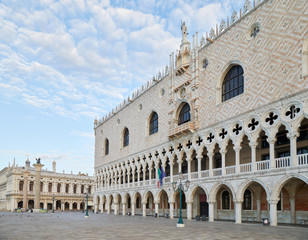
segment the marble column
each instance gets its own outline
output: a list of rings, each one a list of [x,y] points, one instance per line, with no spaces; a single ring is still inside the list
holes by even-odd
[[[192,220],[192,202],[186,202],[187,204],[187,218],[188,220]]]
[[[257,221],[260,222],[261,220],[261,200],[259,199],[256,200],[257,206]]]
[[[290,140],[290,152],[291,160],[290,165],[292,166],[296,166],[298,165],[297,154],[297,144],[296,139],[297,141],[297,136],[298,132],[297,134],[289,135],[288,136]]]
[[[235,203],[234,201],[235,207],[235,223],[241,223],[242,221],[241,212],[242,214],[242,202],[238,201],[236,201]]]
[[[135,211],[136,203],[132,202],[131,205],[132,212],[132,216],[136,215],[135,214]]]
[[[191,165],[192,159],[191,158],[187,160],[188,168],[188,180],[191,180]]]
[[[157,215],[158,218],[159,216],[159,202],[155,202],[155,212]]]
[[[273,226],[277,226],[277,202],[279,201],[272,201],[274,200],[270,201],[270,225]]]
[[[28,208],[28,200],[27,196],[28,188],[28,177],[30,172],[26,170],[24,173],[24,178],[23,193],[23,208],[26,209]]]
[[[235,152],[235,173],[238,174],[240,173],[240,153],[241,147],[239,146],[237,146],[233,148]]]
[[[295,200],[294,198],[290,198],[290,205],[291,219],[290,219],[292,224],[296,224],[296,217],[295,204]]]
[[[222,159],[221,162],[222,160],[222,175],[226,175],[225,164],[225,159],[226,151],[222,150],[223,151],[220,151]]]
[[[198,156],[200,157],[197,157],[198,169],[198,179],[202,178],[201,177],[201,163],[202,157]]]
[[[209,161],[209,177],[212,177],[213,175],[213,158],[214,154],[212,153],[208,153]]]
[[[126,203],[122,203],[122,215],[125,216],[126,212]]]
[[[40,164],[41,163],[37,163],[32,165],[35,167],[36,176],[35,179],[35,194],[34,209],[39,210],[40,208],[40,184],[41,170],[44,165]]]
[[[209,204],[209,222],[214,222],[214,215],[215,213],[214,212],[215,202],[208,202]]]
[[[146,203],[142,203],[142,216],[145,217],[146,217]]]
[[[174,182],[173,181],[173,168],[174,164],[170,162],[169,166],[170,164],[170,183]]]
[[[250,148],[251,146],[251,172],[257,171],[256,160],[256,148],[258,143],[256,142],[252,142],[250,143],[249,144]]]
[[[174,217],[174,202],[169,202],[170,210],[169,211],[170,219],[173,219]]]
[[[275,157],[275,140],[271,140],[269,141],[270,147],[270,169],[274,169],[276,168]]]

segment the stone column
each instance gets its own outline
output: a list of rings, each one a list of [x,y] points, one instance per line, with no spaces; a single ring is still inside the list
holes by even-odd
[[[132,179],[133,177],[132,182],[133,186],[135,186],[135,168],[133,168],[132,171]]]
[[[159,202],[155,202],[155,212],[157,215],[158,218],[159,216]]]
[[[39,163],[35,164],[32,165],[35,167],[36,176],[35,179],[35,198],[34,205],[35,203],[34,209],[37,211],[41,210],[40,209],[40,182],[41,170],[44,165],[43,165]]]
[[[65,206],[64,203],[65,205],[64,200],[61,204],[61,210],[64,211],[65,210]],[[47,208],[47,205],[46,206]]]
[[[214,154],[211,152],[212,153],[208,153],[209,161],[209,177],[212,177],[213,175],[213,158]]]
[[[127,177],[128,175],[127,181],[128,179],[127,183],[127,187],[129,187],[130,179],[130,171],[127,171]]]
[[[225,164],[225,159],[226,151],[225,150],[221,150],[220,153],[221,153],[222,161],[222,175],[226,175]]]
[[[126,203],[122,203],[122,215],[125,216],[126,212]]]
[[[142,203],[142,216],[145,217],[146,217],[146,203]]]
[[[188,220],[192,220],[192,202],[186,202],[187,206],[187,218]]]
[[[131,204],[132,216],[136,215],[135,214],[135,210],[136,204],[135,202],[131,202]]]
[[[242,211],[242,202],[238,201],[236,201],[235,203],[234,201],[235,207],[235,223],[241,223],[242,221],[241,213]]]
[[[149,174],[149,185],[151,185],[152,173],[152,165],[150,165],[148,166]]]
[[[191,158],[187,160],[188,166],[188,180],[191,180],[191,165],[192,159]]]
[[[257,206],[257,221],[259,221],[260,223],[261,219],[261,200],[259,199],[256,200]]]
[[[143,186],[145,186],[146,176],[146,165],[143,165]]]
[[[291,218],[291,222],[292,224],[296,224],[296,217],[295,204],[295,200],[294,198],[290,198],[290,206]]]
[[[180,160],[177,161],[178,165],[178,173],[182,172],[182,161]]]
[[[296,143],[298,133],[294,133],[296,134],[292,134],[288,135],[288,136],[290,140],[290,152],[291,160],[290,165],[292,166],[296,166],[298,165],[297,154],[297,141]]]
[[[170,219],[173,219],[174,217],[174,202],[169,202],[170,209],[169,210]]]
[[[197,158],[198,166],[198,179],[202,178],[201,177],[201,164],[202,156],[198,156]]]
[[[100,207],[99,207],[101,211],[102,214],[104,211],[104,202],[102,200],[100,203]]]
[[[214,222],[214,213],[215,215],[214,211],[215,203],[216,202],[212,201],[207,202],[209,203],[209,222]]]
[[[274,169],[276,168],[275,157],[275,150],[274,148],[275,140],[273,139],[269,141],[270,147],[270,169]]]
[[[119,205],[116,201],[116,204],[114,201],[114,215],[118,215],[118,214],[119,210],[118,212]]]
[[[170,164],[170,183],[174,182],[173,181],[173,166],[174,166],[173,162],[170,162],[169,166]]]
[[[235,169],[235,173],[238,174],[240,173],[240,152],[241,148],[240,146],[236,146],[233,148],[235,151],[235,166],[236,164]]]
[[[111,207],[110,200],[108,200],[107,203],[107,214],[110,214],[111,212]]]
[[[250,148],[251,146],[251,172],[257,171],[256,160],[256,147],[258,143],[256,142],[252,142],[250,143],[249,144]]]
[[[23,208],[26,209],[28,208],[28,200],[27,196],[28,188],[28,177],[30,172],[26,170],[24,173],[24,178],[23,193]]]
[[[273,201],[274,200],[270,201],[270,225],[273,226],[277,226],[277,203],[278,201],[277,200]]]
[[[137,170],[137,186],[140,186],[140,167],[138,167]]]

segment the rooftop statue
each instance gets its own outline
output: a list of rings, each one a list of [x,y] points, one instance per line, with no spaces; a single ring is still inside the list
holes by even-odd
[[[185,22],[182,22],[181,27],[182,33],[182,37],[183,39],[187,39],[187,25],[186,27]]]
[[[40,160],[42,160],[40,158],[36,158],[37,164],[40,164]]]

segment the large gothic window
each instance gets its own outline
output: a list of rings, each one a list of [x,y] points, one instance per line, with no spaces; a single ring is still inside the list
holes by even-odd
[[[182,107],[180,113],[179,112],[178,125],[180,125],[190,121],[190,107],[188,103],[185,103]]]
[[[123,136],[123,145],[124,147],[129,145],[129,130],[126,128],[125,128]]]
[[[158,132],[158,114],[155,112],[154,112],[151,117],[150,121],[149,134],[150,135],[154,134],[154,133]]]
[[[61,184],[59,182],[57,185],[57,192],[60,193],[61,189]]]
[[[244,78],[243,73],[244,75],[243,69],[241,66],[237,65],[235,66],[233,66],[228,72],[224,79],[222,86],[222,101],[225,101],[239,95],[243,93],[244,89]]]
[[[109,141],[107,138],[105,141],[105,155],[108,155],[109,153]]]
[[[24,181],[20,181],[19,184],[19,191],[23,191]]]
[[[230,209],[230,193],[227,191],[223,191],[222,194],[222,209]]]

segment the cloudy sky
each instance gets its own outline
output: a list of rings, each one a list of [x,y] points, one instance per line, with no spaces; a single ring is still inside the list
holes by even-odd
[[[69,0],[0,0],[0,152],[0,170],[15,158],[18,165],[23,165],[28,155],[32,164],[36,157],[41,157],[44,168],[51,169],[51,162],[56,159],[57,171],[93,173],[94,159],[94,143],[93,124],[95,117],[101,118],[166,65],[169,61],[169,54],[179,48],[181,37],[180,25],[182,20],[186,22],[190,41],[194,32],[199,31],[199,38],[235,10],[239,11],[246,0],[103,0],[99,1]]]

